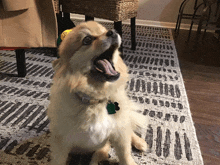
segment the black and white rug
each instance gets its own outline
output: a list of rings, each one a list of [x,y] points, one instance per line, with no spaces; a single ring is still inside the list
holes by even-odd
[[[202,165],[203,162],[193,123],[186,93],[182,77],[172,34],[171,29],[141,26],[136,27],[137,39],[137,47],[136,51],[129,50],[131,46],[130,37],[130,27],[127,25],[123,25],[123,49],[124,59],[129,68],[129,73],[131,77],[127,90],[130,98],[142,106],[140,110],[142,114],[149,118],[150,122],[145,134],[142,135],[150,146],[150,153],[140,153],[134,150],[132,153],[136,161],[139,165],[170,164],[175,165],[179,164],[184,165]],[[49,121],[46,115],[46,110],[49,103],[49,95],[53,74],[51,63],[55,58],[50,50],[46,49],[30,49],[26,51],[27,76],[24,78],[19,78],[13,75],[17,74],[15,55],[14,51],[0,51],[0,151],[0,164],[47,164],[50,159],[50,153],[49,146],[47,142]],[[103,23],[108,29],[113,28],[113,23]],[[116,158],[112,149],[112,158]]]

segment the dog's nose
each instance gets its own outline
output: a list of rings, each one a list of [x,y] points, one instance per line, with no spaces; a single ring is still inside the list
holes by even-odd
[[[106,34],[106,36],[110,37],[111,36],[113,35],[113,31],[111,30],[109,30]]]

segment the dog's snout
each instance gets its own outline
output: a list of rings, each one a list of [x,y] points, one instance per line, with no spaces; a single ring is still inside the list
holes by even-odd
[[[107,41],[109,42],[113,45],[118,45],[119,47],[121,43],[121,39],[120,35],[116,32],[117,31],[113,29],[106,32],[108,33],[104,34],[107,36],[107,40],[105,41],[109,40]]]
[[[116,32],[113,30],[109,30],[106,34],[107,37],[115,37],[116,36]]]
[[[110,37],[111,36],[115,33],[111,30],[109,30],[106,34],[106,36]]]

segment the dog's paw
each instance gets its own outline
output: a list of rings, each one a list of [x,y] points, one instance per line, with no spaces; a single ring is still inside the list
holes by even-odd
[[[149,148],[147,143],[146,143],[144,139],[140,138],[136,141],[135,141],[134,145],[133,143],[134,147],[143,152],[148,151]]]

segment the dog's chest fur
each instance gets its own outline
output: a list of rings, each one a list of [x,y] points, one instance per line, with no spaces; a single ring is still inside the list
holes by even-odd
[[[77,149],[88,150],[95,150],[101,146],[108,138],[114,128],[116,123],[114,115],[109,115],[106,107],[107,103],[103,103],[96,105],[91,106],[87,106],[82,103],[78,104],[80,100],[75,101],[71,101],[70,97],[65,97],[65,98],[61,96],[58,100],[53,98],[51,99],[55,102],[57,106],[53,106],[54,110],[49,112],[50,117],[56,116],[56,120],[51,121],[51,129],[55,128],[52,124],[56,125],[56,129],[58,126],[58,132],[64,136],[64,140],[69,144],[73,146]],[[59,107],[66,110],[64,114],[64,111],[60,111]],[[62,94],[66,95],[65,92]]]
[[[72,136],[71,138],[71,133],[69,137],[75,142],[73,143],[78,143],[75,145],[78,145],[83,148],[87,149],[92,150],[96,148],[99,148],[102,143],[107,140],[112,131],[114,127],[114,120],[111,116],[107,116],[103,115],[104,116],[97,115],[92,117],[93,119],[85,124],[86,125],[82,124],[79,130],[73,132]]]

